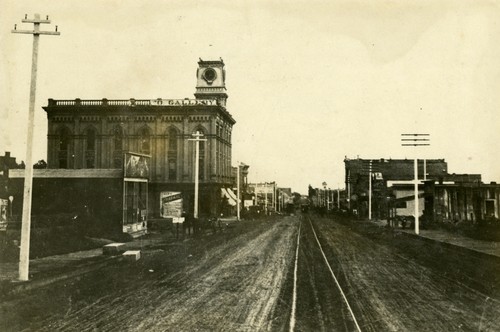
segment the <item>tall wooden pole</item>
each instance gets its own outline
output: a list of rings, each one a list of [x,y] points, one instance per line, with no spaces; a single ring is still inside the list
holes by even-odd
[[[240,186],[240,164],[238,161],[237,170],[237,208],[237,220],[240,221],[240,199],[241,195],[240,194],[241,191]]]
[[[196,138],[192,139],[188,139],[195,142],[195,176],[194,201],[194,212],[193,214],[195,219],[199,218],[198,217],[198,211],[199,183],[199,145],[200,141],[206,141],[206,139],[201,139],[199,138],[204,136],[198,131],[194,134],[191,135]]]
[[[19,280],[26,281],[29,279],[29,259],[31,216],[32,194],[33,163],[32,160],[32,152],[34,125],[34,114],[36,91],[37,65],[39,38],[40,34],[51,35],[59,35],[56,25],[56,32],[40,31],[40,23],[48,24],[51,22],[48,19],[42,20],[39,14],[35,14],[33,19],[27,19],[27,15],[22,21],[24,23],[34,23],[34,30],[17,30],[17,24],[12,32],[13,33],[33,34],[33,51],[32,56],[31,79],[29,105],[27,142],[24,182],[23,205],[21,236],[21,241],[19,267]]]
[[[401,137],[402,146],[411,146],[415,147],[426,146],[430,146],[429,134],[401,134],[402,138]],[[415,230],[415,234],[419,235],[419,208],[418,179],[418,159],[416,150],[415,149],[414,166],[414,192],[415,198],[414,196],[415,202],[414,206]]]
[[[415,157],[414,162],[414,188],[415,202],[414,207],[415,225],[414,223],[415,230],[415,234],[419,235],[419,205],[418,184],[419,183],[418,176],[418,159],[419,158]]]
[[[368,206],[369,214],[369,220],[373,219],[372,218],[372,160],[370,160],[369,163],[369,174],[368,178],[369,184],[369,208]]]

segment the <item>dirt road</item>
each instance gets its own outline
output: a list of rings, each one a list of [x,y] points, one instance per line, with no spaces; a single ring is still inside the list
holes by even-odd
[[[305,215],[264,221],[242,221],[223,232],[182,241],[168,241],[163,245],[144,251],[141,261],[131,263],[114,261],[104,268],[75,280],[64,282],[2,300],[0,304],[0,331],[288,331],[292,321],[296,331],[356,331],[359,325],[360,331],[497,331],[500,324],[500,302],[498,298],[498,277],[491,271],[499,271],[499,261],[489,262],[477,256],[458,253],[410,238],[390,238],[396,236],[377,227],[361,233],[351,221],[342,223],[334,220]],[[332,271],[340,287],[334,282]],[[297,251],[297,238],[301,242]]]
[[[343,289],[362,331],[498,331],[500,324],[500,301],[471,288],[456,280],[449,278],[437,270],[421,264],[418,259],[412,260],[404,253],[393,247],[357,234],[344,225],[316,217],[306,217],[303,222],[303,249],[306,254],[318,256],[312,252],[318,249],[314,239],[311,226],[316,230],[329,262]],[[302,330],[342,330],[353,331],[352,326],[342,327],[342,322],[346,320],[345,304],[339,306],[340,310],[331,310],[336,297],[321,296],[318,301],[314,301],[316,321],[305,318],[298,321],[305,325]],[[316,275],[309,285],[315,295],[324,292],[338,293],[333,281],[322,280]],[[302,264],[312,274],[325,275],[329,272],[318,272],[317,263],[314,268],[310,265],[311,259],[305,259]],[[435,255],[431,248],[427,246],[428,255]],[[475,257],[463,257],[471,261]],[[439,259],[436,254],[436,260],[439,265]]]
[[[269,330],[272,322],[272,315],[294,252],[294,237],[298,224],[295,218],[289,217],[276,222],[248,222],[224,233],[170,245],[147,253],[143,260],[133,265],[117,265],[104,270],[98,275],[88,276],[72,284],[62,284],[57,288],[43,293],[35,292],[31,298],[41,302],[30,302],[29,296],[9,302],[14,306],[7,310],[6,303],[1,309],[11,311],[1,331],[15,330],[58,331],[244,331]]]

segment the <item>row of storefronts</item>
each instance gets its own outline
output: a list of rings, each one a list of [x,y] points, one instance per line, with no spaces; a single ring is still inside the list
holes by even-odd
[[[483,221],[500,219],[500,185],[494,183],[486,184],[481,181],[481,174],[448,174],[447,164],[443,158],[434,160],[418,160],[418,197],[419,215],[429,222],[470,222],[475,223]],[[343,205],[353,213],[365,218],[369,216],[371,207],[371,218],[384,219],[396,216],[414,216],[415,203],[414,160],[370,159],[349,159],[345,158],[345,183],[346,187]]]

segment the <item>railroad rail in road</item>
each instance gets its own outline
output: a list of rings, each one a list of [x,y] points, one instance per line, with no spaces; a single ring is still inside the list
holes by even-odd
[[[484,271],[500,271],[498,262],[486,269],[486,262],[477,256],[458,253],[407,237],[392,239],[380,226],[362,233],[352,221],[321,218],[314,215],[302,215],[236,222],[223,232],[209,233],[183,241],[172,239],[141,253],[141,260],[132,263],[112,261],[91,273],[12,296],[0,298],[0,331],[298,331],[496,331],[500,325],[499,288],[490,282],[499,280]]]
[[[433,246],[416,248],[421,251],[427,250],[430,259],[425,263],[406,253],[377,238],[380,234],[375,233],[373,238],[353,232],[351,225],[336,222],[330,219],[304,214],[301,221],[300,234],[297,240],[297,271],[294,275],[294,295],[296,309],[290,314],[289,331],[413,331],[496,331],[500,325],[500,301],[457,280],[443,274],[439,267],[440,262],[429,264],[432,255],[438,256]],[[462,257],[463,266],[456,266],[463,269],[465,275],[470,266],[474,266],[476,257]],[[408,238],[408,246],[412,247],[412,239]],[[420,242],[413,245],[421,246]]]

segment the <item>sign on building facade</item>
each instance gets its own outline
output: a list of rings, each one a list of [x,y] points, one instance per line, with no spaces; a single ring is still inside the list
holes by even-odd
[[[182,216],[183,212],[183,203],[182,194],[183,193],[179,192],[164,191],[160,193],[160,205],[161,209],[160,214],[162,218],[171,218],[174,223],[181,223],[184,221],[184,217]]]

